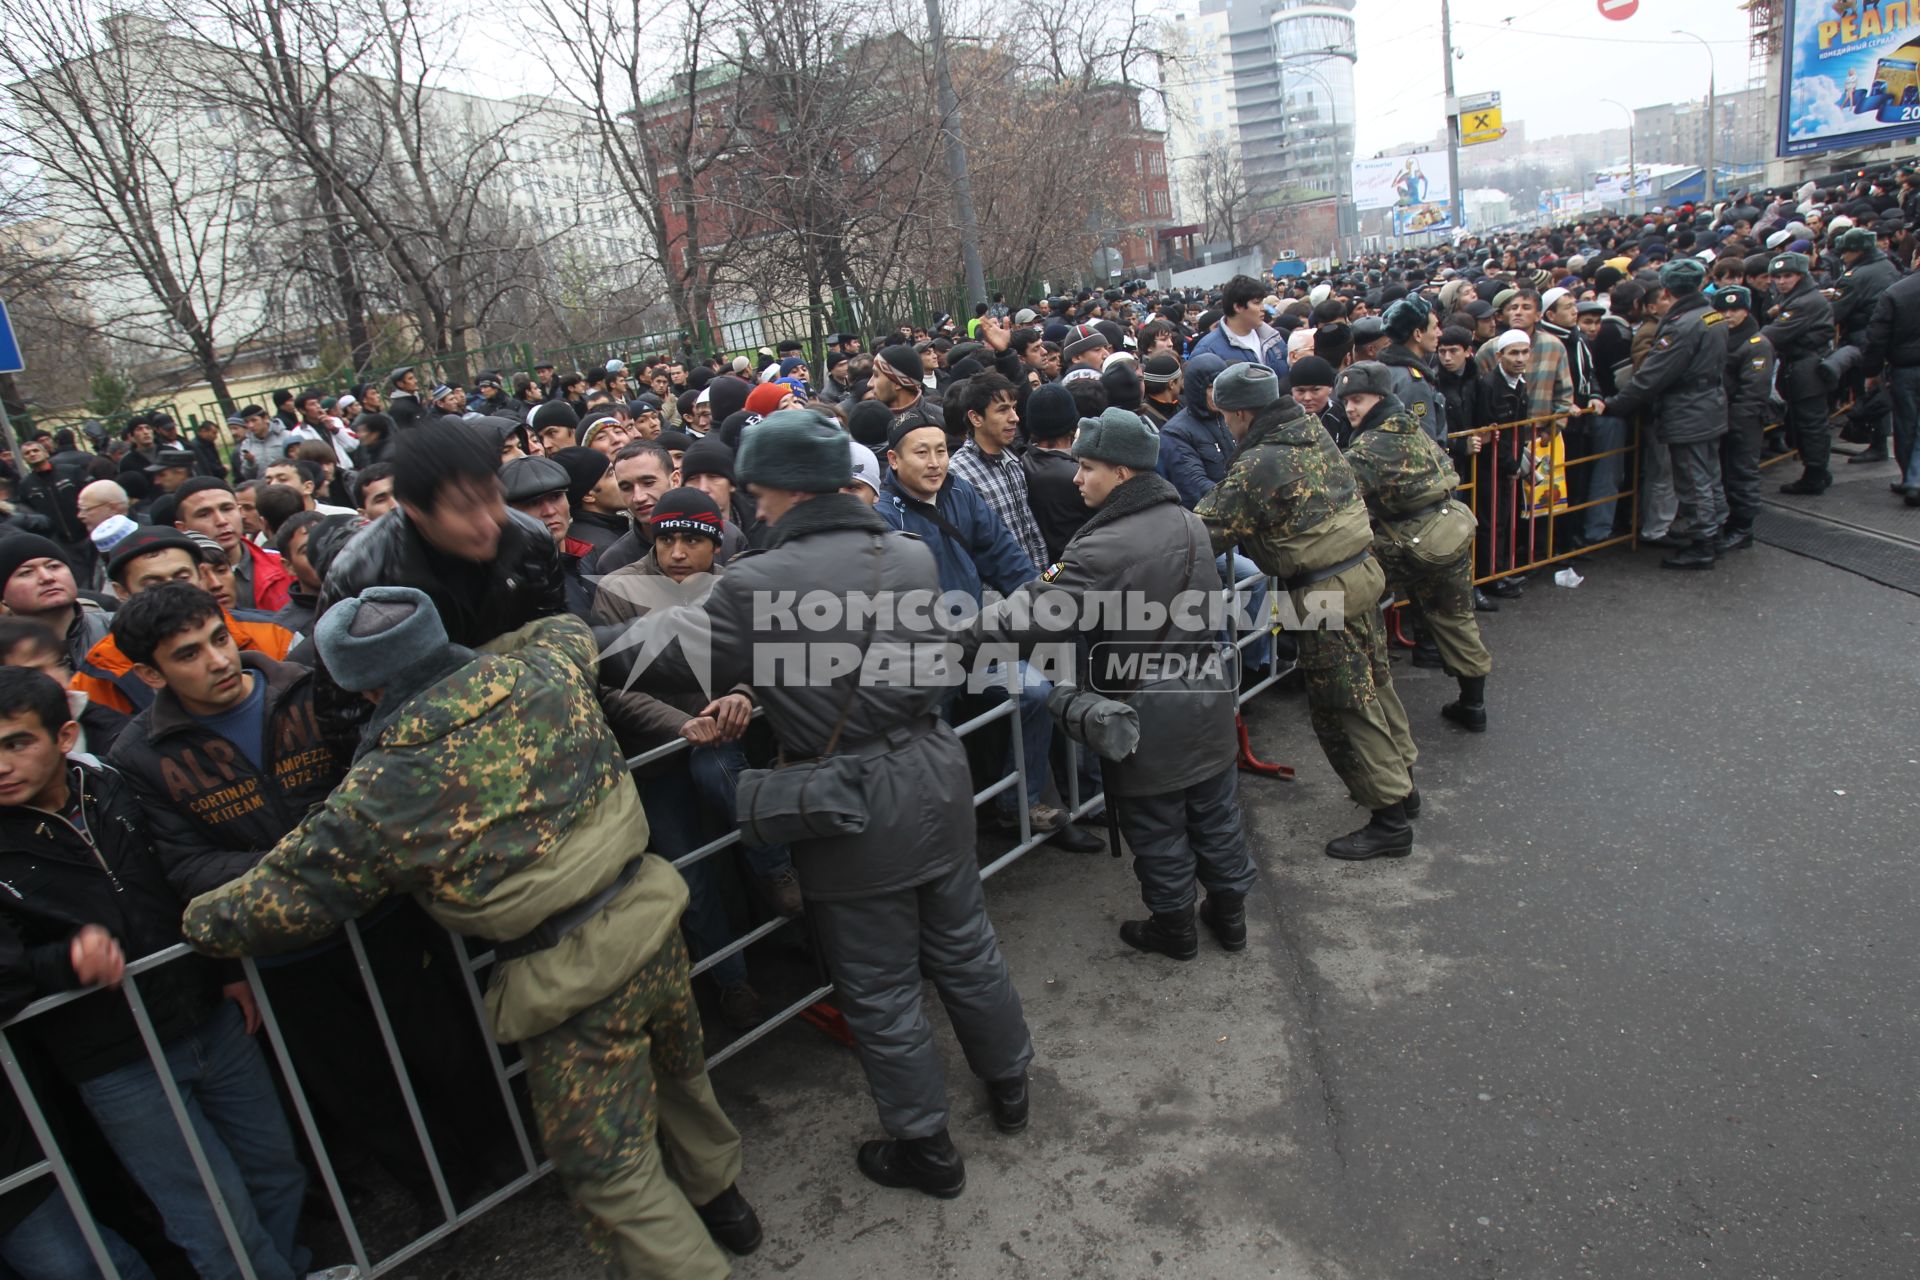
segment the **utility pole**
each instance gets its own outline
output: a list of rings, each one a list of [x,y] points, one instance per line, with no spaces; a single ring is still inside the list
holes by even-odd
[[[1459,137],[1458,116],[1454,109],[1454,54],[1451,38],[1450,7],[1449,0],[1441,0],[1440,7],[1444,70],[1444,90],[1448,112],[1448,171],[1450,187],[1450,213],[1452,225],[1456,233],[1462,228],[1463,210],[1459,171]]]
[[[1691,39],[1702,45],[1709,57],[1709,86],[1707,100],[1705,153],[1705,166],[1703,174],[1703,195],[1706,206],[1711,209],[1715,203],[1717,192],[1715,157],[1717,125],[1717,63],[1710,42],[1691,32],[1676,29],[1671,33]]]
[[[960,236],[969,305],[987,301],[976,214],[971,191],[966,150],[961,134],[957,97],[951,77],[939,0],[926,0],[930,39],[934,50],[938,100],[950,179],[953,186],[956,215]],[[956,323],[964,324],[966,317],[955,317]]]

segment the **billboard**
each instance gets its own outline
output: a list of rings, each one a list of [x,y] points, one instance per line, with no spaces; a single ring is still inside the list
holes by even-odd
[[[1435,153],[1416,153],[1353,161],[1352,168],[1352,200],[1357,211],[1392,209],[1393,233],[1399,235],[1452,229],[1450,214],[1451,193],[1445,155]]]
[[[1841,0],[1787,0],[1778,153],[1783,156],[1805,155],[1838,148],[1855,148],[1920,135],[1920,4],[1912,0]]]

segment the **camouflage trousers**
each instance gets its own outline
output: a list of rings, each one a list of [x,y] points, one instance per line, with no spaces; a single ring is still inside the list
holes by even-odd
[[[706,1074],[700,1022],[690,989],[688,956],[680,932],[674,928],[660,951],[621,989],[551,1031],[521,1043],[533,1106],[545,1148],[572,1199],[588,1218],[587,1242],[612,1275],[651,1280],[718,1280],[729,1275],[730,1267],[694,1210],[733,1185],[742,1167],[738,1134],[719,1106]],[[663,1144],[679,1182],[669,1177],[660,1150]]]
[[[1309,703],[1311,724],[1328,760],[1356,803],[1370,809],[1380,809],[1404,799],[1413,790],[1409,771],[1417,756],[1407,717],[1393,685],[1379,604],[1385,585],[1383,570],[1371,557],[1359,566],[1294,593],[1336,592],[1344,598],[1344,625],[1339,629],[1292,632]],[[1295,598],[1298,616],[1306,616],[1305,601]]]
[[[1473,600],[1473,552],[1471,543],[1452,564],[1440,568],[1422,564],[1409,555],[1377,540],[1374,547],[1394,595],[1408,602],[1419,626],[1438,648],[1448,673],[1456,677],[1485,677],[1492,672],[1492,659],[1481,635]]]

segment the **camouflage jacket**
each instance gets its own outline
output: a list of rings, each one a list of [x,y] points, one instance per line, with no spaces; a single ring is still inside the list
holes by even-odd
[[[1395,398],[1387,398],[1377,405],[1362,424],[1345,454],[1371,514],[1377,519],[1392,522],[1449,498],[1460,483],[1450,459]]]
[[[182,929],[197,950],[221,956],[281,952],[312,942],[366,911],[389,893],[410,892],[447,928],[497,941],[516,938],[608,887],[646,846],[648,826],[596,697],[597,648],[585,623],[557,614],[509,633],[396,708],[332,795],[241,877],[192,901]],[[496,1035],[505,1042],[537,1035],[618,988],[653,955],[677,922],[687,889],[672,865],[649,855],[627,887],[561,944],[503,964],[487,997]]]
[[[1284,579],[1334,565],[1366,549],[1371,544],[1371,529],[1353,472],[1318,418],[1307,415],[1290,399],[1261,410],[1241,443],[1224,478],[1194,509],[1207,527],[1216,552],[1236,544],[1264,572]]]

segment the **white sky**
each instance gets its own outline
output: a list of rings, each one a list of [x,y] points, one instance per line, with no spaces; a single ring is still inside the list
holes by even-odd
[[[1749,85],[1748,17],[1735,0],[1642,0],[1635,15],[1621,22],[1601,17],[1595,0],[1452,0],[1456,93],[1500,91],[1505,118],[1524,120],[1529,139],[1626,126],[1625,113],[1598,100],[1611,97],[1631,108],[1705,97],[1709,55],[1696,41],[1672,34],[1676,27],[1711,41],[1720,91],[1732,91]],[[1432,137],[1442,124],[1444,95],[1438,0],[1357,0],[1356,96],[1360,105],[1355,154],[1364,158],[1392,145]]]

